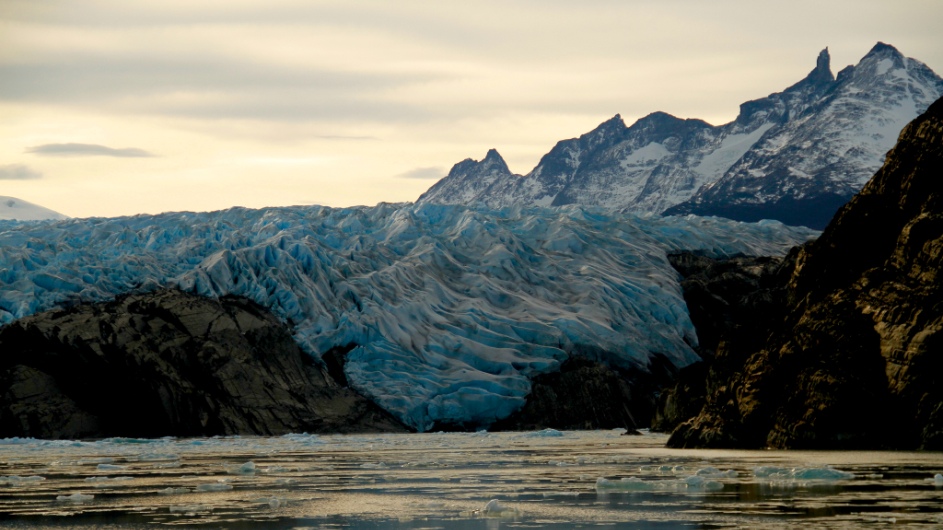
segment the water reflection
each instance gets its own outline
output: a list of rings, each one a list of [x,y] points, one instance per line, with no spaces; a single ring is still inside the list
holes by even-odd
[[[113,439],[96,442],[63,442],[8,440],[0,442],[0,525],[5,527],[46,526],[129,528],[159,525],[209,526],[227,528],[293,528],[412,529],[585,528],[602,526],[620,528],[717,528],[752,526],[783,528],[798,526],[843,527],[871,524],[943,524],[943,486],[932,478],[943,469],[943,455],[934,453],[850,452],[699,451],[663,449],[664,436],[625,437],[616,431],[569,432],[381,435],[375,436],[308,436],[141,440]]]

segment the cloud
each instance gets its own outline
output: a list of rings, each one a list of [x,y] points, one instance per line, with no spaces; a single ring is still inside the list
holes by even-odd
[[[445,176],[445,172],[442,168],[436,167],[419,167],[396,175],[396,178],[417,179],[440,179]]]
[[[18,180],[37,179],[42,177],[41,173],[21,164],[11,164],[0,166],[0,180]]]
[[[61,157],[80,156],[105,156],[126,158],[133,157],[153,157],[154,155],[142,149],[136,148],[113,148],[101,145],[93,144],[71,143],[63,143],[61,144],[46,144],[27,148],[25,152],[42,156],[57,156]]]

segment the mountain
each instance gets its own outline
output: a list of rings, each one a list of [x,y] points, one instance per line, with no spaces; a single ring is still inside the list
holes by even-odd
[[[848,200],[879,167],[903,126],[943,93],[943,80],[921,62],[904,57],[893,47],[879,42],[857,65],[847,67],[833,77],[827,48],[818,55],[815,68],[803,79],[782,92],[742,104],[736,120],[718,127],[697,119],[681,119],[662,112],[653,113],[626,127],[619,114],[578,138],[561,141],[525,176],[512,174],[493,149],[483,161],[466,160],[456,165],[449,174],[421,196],[417,201],[448,204],[481,203],[493,208],[516,204],[546,206],[577,204],[626,210],[638,214],[679,214],[718,215],[745,221],[773,218],[791,224],[822,228],[839,206]]]
[[[18,199],[12,197],[0,196],[0,220],[15,220],[22,221],[45,220],[59,220],[68,219],[68,217],[52,210]]]
[[[897,448],[943,449],[943,392],[941,346],[943,342],[943,184],[943,98],[905,128],[881,169],[848,204],[842,207],[820,238],[792,252],[786,260],[787,274],[771,270],[766,279],[781,278],[770,292],[781,291],[784,303],[758,312],[752,308],[747,328],[726,326],[730,332],[719,343],[701,392],[693,386],[684,392],[701,396],[702,408],[675,430],[668,444],[676,447]],[[670,408],[674,411],[688,410],[680,393]]]
[[[0,233],[0,324],[8,324],[40,312],[168,287],[209,297],[242,296],[268,309],[289,326],[299,346],[338,378],[413,429],[485,427],[510,416],[527,403],[537,377],[560,370],[572,355],[638,375],[652,372],[653,363],[678,369],[699,359],[691,347],[698,342],[666,253],[698,249],[711,256],[784,254],[791,247],[816,236],[817,232],[772,222],[748,224],[713,218],[646,218],[578,207],[489,210],[461,206],[383,204],[353,208],[302,207],[152,215],[107,219],[76,219],[53,223],[6,223]],[[607,376],[601,373],[600,388],[608,387]]]

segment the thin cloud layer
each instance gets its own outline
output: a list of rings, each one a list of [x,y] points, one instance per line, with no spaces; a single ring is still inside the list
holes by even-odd
[[[103,156],[123,158],[132,158],[153,157],[154,155],[142,149],[136,148],[113,148],[96,144],[70,143],[57,143],[53,144],[46,144],[27,148],[24,152],[44,156],[55,156],[59,157],[78,156]]]
[[[835,70],[858,61],[879,39],[943,73],[938,3],[927,0],[845,0],[823,3],[817,0],[772,3],[743,0],[696,1],[536,0],[484,0],[462,3],[415,0],[244,0],[196,3],[182,0],[99,0],[95,2],[1,0],[0,19],[0,159],[6,164],[41,167],[44,180],[23,169],[4,169],[5,188],[75,215],[118,215],[186,209],[199,210],[296,204],[302,196],[316,203],[337,206],[414,200],[455,163],[496,146],[511,167],[526,173],[559,140],[576,137],[619,112],[628,124],[654,111],[721,124],[734,119],[741,103],[781,90],[807,75],[821,49],[829,45]],[[120,145],[38,143],[72,138]]]
[[[0,180],[21,180],[38,179],[42,177],[41,173],[32,169],[25,165],[21,164],[9,164],[0,166]]]

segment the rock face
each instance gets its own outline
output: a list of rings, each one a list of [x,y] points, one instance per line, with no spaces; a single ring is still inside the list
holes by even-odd
[[[338,384],[297,347],[287,328],[260,306],[232,296],[216,301],[172,289],[147,294],[124,296],[112,302],[80,305],[66,311],[51,311],[18,320],[0,330],[0,437],[25,436],[56,439],[119,436],[143,437],[324,432],[406,431],[399,422],[353,391]]]
[[[731,359],[729,354],[718,359],[716,353],[722,340],[734,336],[741,350],[759,349],[767,337],[772,323],[783,320],[786,301],[786,284],[794,267],[797,248],[785,258],[773,257],[736,257],[728,259],[714,259],[691,252],[669,255],[670,264],[682,275],[681,284],[687,306],[698,334],[699,345],[695,348],[704,361],[683,368],[672,386],[661,393],[651,426],[655,431],[672,432],[680,423],[698,415],[708,392],[706,379],[709,365],[722,372],[736,369],[736,363],[742,359]]]
[[[548,428],[571,430],[626,428],[630,432],[650,424],[658,391],[676,376],[677,370],[667,359],[656,357],[648,372],[617,369],[585,357],[573,356],[562,364],[559,371],[537,376],[532,382],[532,390],[524,407],[507,418],[496,423],[488,430],[538,430]]]
[[[742,104],[736,120],[718,127],[697,119],[681,119],[662,112],[655,112],[627,127],[618,114],[582,136],[558,142],[526,176],[512,174],[494,149],[480,162],[468,159],[456,165],[450,173],[421,196],[417,201],[447,204],[481,203],[493,208],[515,205],[544,206],[574,204],[622,209],[638,214],[652,213],[714,215],[745,221],[776,218],[787,224],[823,229],[838,208],[857,192],[880,166],[903,126],[943,94],[943,80],[921,62],[905,57],[893,47],[879,42],[859,63],[832,75],[828,50],[820,52],[814,69],[802,80],[780,92]]]
[[[673,434],[668,444],[675,447],[879,448],[943,449],[943,280],[943,143],[943,99],[904,129],[898,143],[874,178],[839,213],[817,241],[807,244],[795,254],[795,264],[786,288],[784,316],[770,315],[766,337],[759,342],[728,335],[720,344],[706,380],[706,402],[698,415],[682,424]]]

